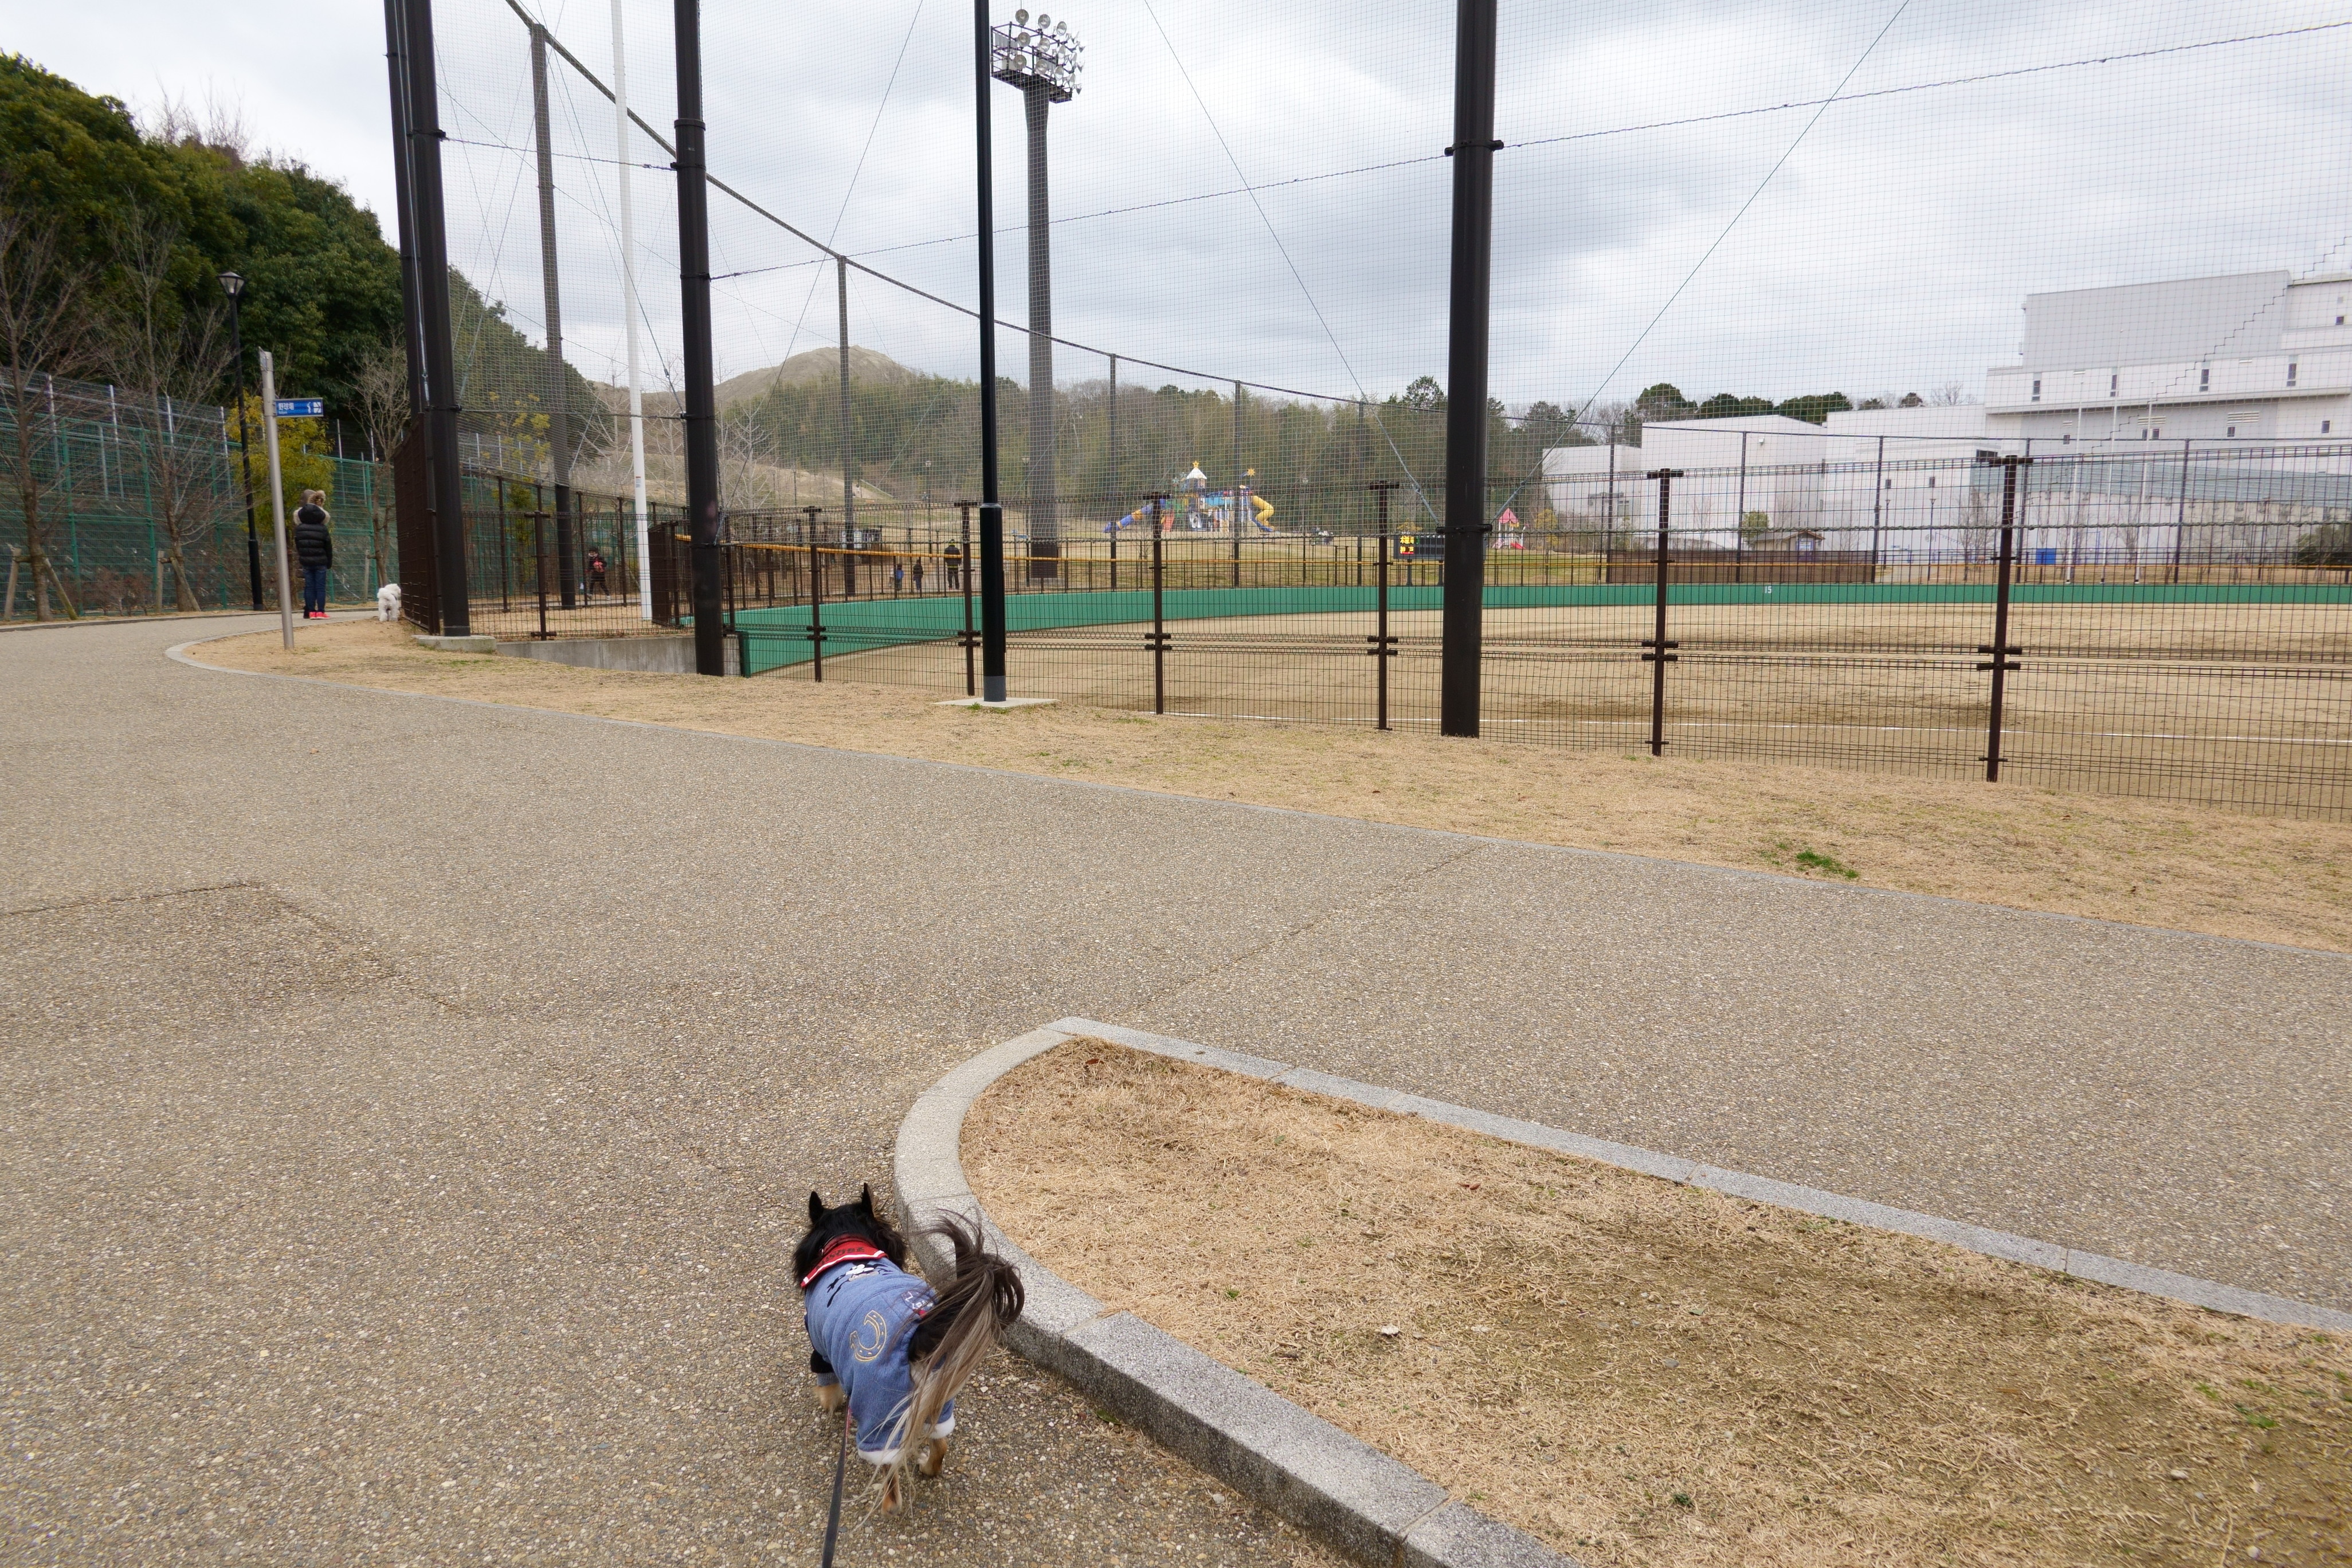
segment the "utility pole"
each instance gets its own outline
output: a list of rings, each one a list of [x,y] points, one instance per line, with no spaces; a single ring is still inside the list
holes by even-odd
[[[1486,533],[1486,492],[1493,155],[1500,144],[1493,139],[1497,0],[1458,0],[1454,142],[1446,151],[1454,159],[1448,387],[1444,585],[1442,614],[1441,733],[1473,738],[1479,734]]]
[[[447,254],[431,0],[405,0],[404,40],[408,88],[408,139],[415,239],[415,272],[430,469],[429,491],[434,526],[436,574],[442,635],[470,635],[462,468],[458,447],[458,404],[451,336]]]
[[[1050,577],[1057,574],[1060,547],[1057,510],[1050,267],[1050,229],[1047,166],[1047,114],[1050,104],[1069,101],[1076,90],[1083,47],[1069,37],[1066,22],[1055,25],[1041,12],[1033,26],[1027,10],[1019,10],[1013,22],[995,29],[993,76],[1023,92],[1027,132],[1028,171],[1030,464],[1027,489],[1032,577]]]
[[[546,359],[551,447],[556,517],[556,549],[561,608],[576,608],[574,548],[571,478],[571,453],[557,255],[545,29],[535,21],[530,27],[530,38],[543,301],[546,325]]]
[[[852,379],[845,255],[835,255],[838,285],[840,453],[844,494],[844,544],[850,548],[856,548],[855,526],[855,448],[853,428]]]
[[[1003,540],[999,465],[995,341],[994,246],[992,215],[992,149],[990,89],[992,46],[987,0],[975,0],[976,131],[981,400],[982,486],[980,556],[983,701],[1002,703],[1006,700],[1006,630],[1003,595]]]
[[[719,542],[719,486],[714,390],[705,145],[700,58],[699,0],[677,0],[674,10],[677,89],[676,134],[680,261],[682,357],[685,378],[684,440],[692,570],[691,595],[697,674],[713,677],[724,675],[726,629],[722,621]]]
[[[246,279],[233,271],[225,271],[217,278],[231,305],[232,343],[238,408],[239,462],[244,482],[248,570],[252,609],[258,613],[264,606],[260,558],[257,539],[251,468],[250,445],[246,407],[244,355],[242,351],[240,300]]]

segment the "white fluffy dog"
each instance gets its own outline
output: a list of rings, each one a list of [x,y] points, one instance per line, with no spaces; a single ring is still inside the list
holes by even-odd
[[[377,619],[381,622],[396,622],[401,618],[402,605],[402,589],[397,582],[383,584],[376,595]]]

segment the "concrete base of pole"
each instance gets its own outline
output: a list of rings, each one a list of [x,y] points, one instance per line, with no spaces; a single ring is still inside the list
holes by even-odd
[[[1027,697],[1009,698],[999,695],[994,697],[953,699],[934,704],[940,706],[1001,710],[1034,706],[1054,705],[1059,700],[1052,698]]]
[[[497,638],[486,634],[460,635],[416,634],[414,641],[426,647],[439,651],[495,655],[498,651]]]

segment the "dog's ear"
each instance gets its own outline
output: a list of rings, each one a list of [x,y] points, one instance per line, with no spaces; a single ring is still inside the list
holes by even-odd
[[[859,1202],[859,1205],[869,1218],[874,1217],[876,1213],[875,1203],[869,1184],[862,1184]]]
[[[821,1223],[825,1214],[825,1207],[819,1194],[813,1189],[809,1195],[809,1215],[812,1225]]]

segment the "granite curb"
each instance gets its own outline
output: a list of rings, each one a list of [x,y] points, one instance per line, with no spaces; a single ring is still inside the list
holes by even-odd
[[[1871,1228],[1897,1232],[2234,1316],[2334,1332],[2352,1332],[2352,1313],[2044,1241],[1772,1179],[1347,1079],[1309,1068],[1089,1020],[1067,1017],[1047,1027],[1067,1037],[1096,1037],[1133,1048],[1283,1083],[1289,1087],[1453,1125],[1508,1142],[1549,1150],[1685,1184]]]
[[[1575,1564],[1527,1535],[1453,1500],[1437,1483],[1132,1315],[1116,1311],[1043,1267],[990,1221],[964,1177],[959,1146],[965,1113],[982,1092],[1012,1069],[1075,1037],[1094,1036],[1131,1043],[1151,1037],[1081,1020],[1066,1020],[1005,1042],[960,1065],[920,1096],[900,1125],[894,1166],[898,1202],[919,1258],[928,1270],[944,1262],[939,1244],[920,1231],[944,1210],[978,1222],[1022,1270],[1029,1303],[1007,1340],[1016,1352],[1067,1379],[1097,1404],[1192,1464],[1360,1562],[1425,1568],[1576,1568]],[[1164,1040],[1165,1054],[1194,1056],[1270,1078],[1286,1067]]]
[[[921,1094],[900,1124],[894,1164],[898,1205],[926,1269],[944,1262],[938,1243],[919,1232],[943,1210],[976,1221],[1023,1272],[1029,1306],[1007,1339],[1016,1352],[1066,1378],[1109,1411],[1204,1470],[1360,1562],[1423,1568],[1575,1568],[1575,1563],[1527,1535],[1454,1500],[1433,1480],[1127,1312],[1117,1312],[1039,1264],[989,1219],[964,1175],[959,1146],[965,1114],[989,1085],[1030,1059],[1073,1038],[1089,1037],[1445,1124],[1798,1212],[1903,1234],[2257,1321],[2352,1333],[2352,1313],[1582,1135],[1340,1078],[1318,1070],[1087,1019],[1069,1017],[1009,1040],[962,1063]]]

